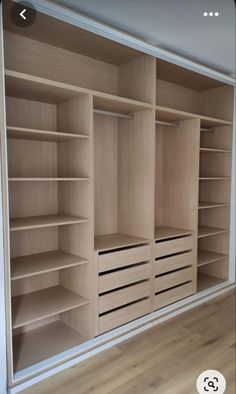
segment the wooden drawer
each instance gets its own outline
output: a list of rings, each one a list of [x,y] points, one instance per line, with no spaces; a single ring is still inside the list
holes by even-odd
[[[129,268],[116,271],[99,276],[99,293],[101,293],[121,287],[126,285],[140,281],[145,279],[149,279],[151,274],[150,272],[151,268],[150,263],[145,263],[135,266]]]
[[[189,267],[178,271],[163,275],[159,277],[155,278],[155,293],[172,287],[188,281],[192,281],[193,277],[193,267]]]
[[[99,318],[99,334],[110,330],[114,328],[129,322],[142,316],[151,312],[151,303],[149,298],[144,300],[140,301],[125,307],[119,309],[109,313],[107,313]]]
[[[185,284],[177,287],[173,289],[168,290],[156,295],[155,297],[154,304],[154,308],[155,310],[163,307],[178,301],[193,294],[194,292],[194,287],[192,282]]]
[[[146,297],[150,296],[150,282],[149,280],[142,283],[132,285],[124,289],[116,290],[111,293],[106,294],[99,297],[99,312],[100,314],[119,307],[123,305],[127,304],[140,299]]]
[[[191,250],[193,247],[193,236],[187,236],[189,237],[185,237],[167,241],[160,242],[155,244],[155,258],[165,256],[184,251]]]
[[[99,272],[109,271],[110,270],[126,266],[140,262],[142,262],[150,259],[150,245],[146,245],[144,246],[136,247],[128,249],[105,254],[99,255]]]
[[[165,258],[155,261],[154,266],[154,275],[159,275],[163,273],[191,265],[193,265],[193,252],[185,252],[187,253],[182,253],[175,256],[173,256]]]

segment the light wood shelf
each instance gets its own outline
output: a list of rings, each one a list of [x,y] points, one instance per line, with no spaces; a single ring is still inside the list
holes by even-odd
[[[199,202],[199,209],[217,208],[219,207],[230,206],[230,204],[228,203],[222,203],[206,202]]]
[[[201,121],[201,127],[206,128],[211,128],[223,126],[232,125],[232,122],[230,122],[226,120],[214,118],[192,113],[190,112],[183,111],[158,105],[157,107],[156,105],[156,118],[159,120],[163,121],[176,122],[189,119],[200,119]]]
[[[59,182],[62,181],[88,181],[91,179],[87,177],[83,177],[69,178],[71,177],[65,178],[59,177],[51,178],[39,177],[29,178],[11,177],[9,179],[10,182],[37,182],[42,181],[40,182],[51,181]]]
[[[203,181],[214,180],[231,180],[231,178],[229,177],[199,177],[199,181]]]
[[[155,229],[155,239],[156,241],[173,238],[180,236],[191,235],[192,233],[192,231],[187,230],[183,229],[165,226],[156,226]]]
[[[198,228],[198,238],[200,238],[204,237],[218,234],[228,232],[228,229],[218,228],[206,226],[201,226],[201,224]]]
[[[197,291],[200,292],[208,289],[222,283],[226,282],[226,280],[211,275],[200,273],[202,272],[198,272],[198,280]]]
[[[95,236],[95,250],[98,251],[109,250],[113,249],[118,248],[146,243],[148,242],[148,240],[140,237],[131,236],[126,234],[116,233],[112,234],[111,234],[99,236]]]
[[[85,218],[63,215],[45,215],[43,216],[29,217],[25,217],[13,219],[10,220],[10,230],[13,231],[26,230],[30,229],[50,227],[55,226],[59,226],[86,222],[89,220]]]
[[[16,280],[41,274],[54,271],[76,266],[88,263],[90,261],[83,257],[71,254],[58,250],[46,252],[36,254],[13,258],[11,260],[11,268],[12,280]]]
[[[225,149],[211,148],[201,147],[200,150],[201,153],[232,153],[232,151],[230,150]]]
[[[40,327],[28,332],[14,336],[13,340],[14,346],[14,365],[15,371],[19,371],[30,366],[45,360],[61,352],[65,351],[86,341],[88,339],[59,320]]]
[[[210,263],[218,261],[223,259],[228,256],[227,255],[210,251],[201,249],[199,249],[198,252],[198,260],[197,264],[199,267]]]
[[[31,293],[15,297],[12,300],[12,311],[13,329],[15,329],[31,323],[33,323],[51,316],[57,315],[63,312],[71,310],[87,304],[89,303],[89,300],[77,294],[62,287],[58,286],[53,286],[55,287],[48,288]]]
[[[65,83],[55,81],[11,70],[5,70],[5,75],[6,89],[8,96],[17,97],[44,102],[57,104],[64,101],[73,99],[85,94],[92,94],[94,99],[94,108],[109,111],[116,111],[126,113],[131,113],[147,109],[155,108],[150,104],[144,103],[136,100],[130,99],[116,95],[100,92]]]
[[[8,138],[17,139],[21,139],[41,141],[55,142],[59,142],[71,140],[87,139],[90,137],[87,135],[83,134],[69,133],[54,131],[34,129],[18,127],[8,126],[7,129],[7,134]]]

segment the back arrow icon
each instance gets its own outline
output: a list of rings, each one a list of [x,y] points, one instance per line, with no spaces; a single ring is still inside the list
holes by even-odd
[[[26,16],[24,15],[26,11],[26,9],[24,9],[20,14],[21,17],[25,20],[26,20]]]

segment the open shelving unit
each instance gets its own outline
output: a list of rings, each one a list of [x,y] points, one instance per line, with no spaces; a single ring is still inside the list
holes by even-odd
[[[66,352],[103,333],[204,290],[223,284],[229,279],[230,194],[231,180],[233,89],[222,82],[158,59],[42,14],[39,11],[34,25],[24,29],[15,26],[9,16],[9,2],[4,3],[4,24],[6,107],[6,129],[3,133],[7,143],[1,147],[5,174],[5,205],[10,207],[5,219],[6,249],[11,252],[6,256],[7,302],[9,315],[7,322],[10,383],[14,383],[15,376],[33,371],[37,374],[43,364],[50,368],[56,358],[59,363]]]

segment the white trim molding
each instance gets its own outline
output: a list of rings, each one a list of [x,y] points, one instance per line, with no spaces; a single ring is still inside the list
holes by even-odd
[[[231,76],[222,73],[184,57],[178,55],[142,40],[91,18],[48,0],[30,0],[30,1],[38,11],[55,18],[91,32],[111,40],[135,49],[166,61],[170,62],[188,69],[218,80],[231,85],[235,86],[235,79]],[[17,2],[21,0],[13,0]]]

